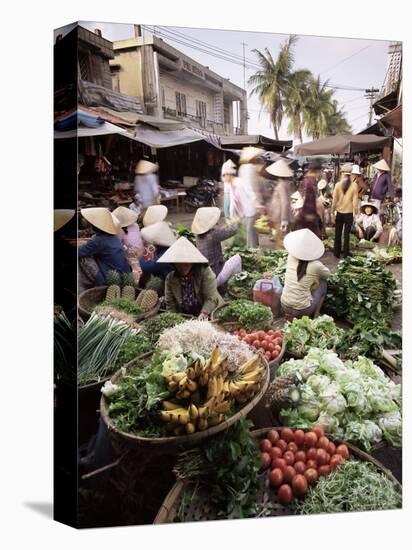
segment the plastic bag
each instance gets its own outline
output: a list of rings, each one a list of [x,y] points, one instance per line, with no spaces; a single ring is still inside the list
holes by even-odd
[[[281,307],[280,300],[283,288],[281,284],[278,276],[265,275],[263,279],[259,279],[255,284],[253,288],[253,300],[270,307],[275,318],[280,315]]]

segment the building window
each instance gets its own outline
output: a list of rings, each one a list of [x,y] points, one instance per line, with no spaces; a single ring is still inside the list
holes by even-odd
[[[206,103],[202,101],[198,100],[196,100],[196,116],[200,123],[201,127],[206,127],[207,113],[206,107]]]
[[[186,97],[185,95],[178,92],[176,92],[176,107],[177,115],[180,116],[186,116],[187,112],[186,107]]]
[[[89,57],[88,52],[80,51],[79,49],[78,54],[78,60],[81,78],[83,80],[87,81],[91,81],[90,70],[89,61]]]

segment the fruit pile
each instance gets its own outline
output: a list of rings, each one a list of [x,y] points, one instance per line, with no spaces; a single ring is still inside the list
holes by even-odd
[[[121,274],[113,270],[109,270],[107,278],[107,282],[108,286],[106,292],[106,302],[113,302],[116,300],[123,300],[131,302],[135,301],[141,308],[144,313],[155,307],[159,300],[159,296],[155,289],[150,288],[146,288],[139,293],[136,298],[136,291],[133,273],[127,273]]]
[[[159,414],[162,421],[166,423],[166,430],[175,435],[190,434],[196,431],[203,431],[222,422],[229,411],[234,407],[235,403],[242,404],[250,400],[259,390],[266,369],[261,364],[261,359],[259,355],[255,355],[249,360],[238,368],[234,376],[229,376],[227,357],[218,348],[214,348],[209,361],[203,362],[199,359],[194,362],[183,372],[178,372],[166,377],[169,391],[173,394],[174,401],[163,401],[163,409]]]
[[[320,476],[326,476],[343,461],[349,458],[349,451],[347,445],[341,444],[337,446],[325,436],[323,428],[317,427],[312,430],[305,432],[299,429],[283,428],[279,430],[273,429],[268,432],[265,438],[261,440],[259,444],[261,452],[262,468],[267,469],[270,483],[277,491],[277,498],[280,504],[287,505],[296,497],[303,497],[307,491],[309,486],[316,484]]]
[[[240,340],[252,346],[256,349],[260,351],[269,362],[278,358],[282,348],[283,338],[280,329],[265,331],[261,330],[249,333],[242,329],[232,333],[237,336],[238,336]]]

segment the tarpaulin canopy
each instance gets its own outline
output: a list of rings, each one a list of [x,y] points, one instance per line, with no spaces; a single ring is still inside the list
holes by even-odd
[[[302,156],[330,154],[345,154],[375,150],[380,150],[390,143],[389,138],[369,134],[367,135],[342,135],[330,136],[326,138],[302,144],[295,147],[295,154]]]
[[[221,136],[221,144],[223,148],[231,148],[235,149],[246,146],[260,146],[263,148],[281,152],[291,148],[293,144],[292,140],[283,141],[274,139],[261,135],[234,135],[230,136]]]
[[[137,141],[145,144],[146,145],[157,149],[176,146],[190,143],[204,140],[203,136],[196,132],[187,128],[177,130],[165,131],[161,131],[146,125],[137,125],[134,136],[128,136]]]
[[[103,122],[97,128],[80,126],[71,130],[63,131],[55,130],[54,134],[54,138],[58,139],[67,138],[86,137],[104,135],[115,134],[119,134],[124,135],[127,137],[133,137],[128,134],[128,131],[120,127],[107,122]]]

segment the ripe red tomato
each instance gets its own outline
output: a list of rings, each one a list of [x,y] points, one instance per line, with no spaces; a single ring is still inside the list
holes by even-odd
[[[279,352],[276,350],[275,350],[272,352],[271,353],[272,360],[275,359],[279,356]]]
[[[261,348],[260,347],[260,341],[256,339],[257,340],[254,340],[252,345],[257,349]]]
[[[298,452],[298,447],[295,442],[296,441],[292,441],[288,443],[288,450],[294,453]]]
[[[281,338],[282,336],[281,331],[278,329],[274,331],[274,334],[275,338]]]
[[[272,461],[272,467],[281,469],[283,472],[284,468],[287,466],[285,459],[281,458],[277,458]]]
[[[235,330],[233,334],[237,336],[239,335],[239,331],[237,330]]]
[[[281,458],[283,454],[282,450],[278,447],[272,447],[272,449],[270,449],[269,454],[272,460],[276,459],[277,458]]]
[[[261,340],[263,340],[266,336],[265,332],[261,330],[262,331],[258,331],[258,338]]]
[[[327,451],[332,457],[336,452],[336,447],[334,443],[330,441],[328,447]]]
[[[309,448],[311,447],[315,447],[317,443],[317,434],[312,431],[308,431],[310,432],[306,432],[304,438],[304,442],[305,446]]]
[[[321,448],[325,450],[326,452],[328,449],[329,444],[329,440],[327,437],[323,436],[322,436],[318,439],[317,446],[319,448]]]
[[[340,454],[344,459],[348,459],[349,457],[349,451],[347,445],[343,444],[340,444],[336,449],[336,454]]]
[[[262,452],[269,452],[271,449],[272,448],[272,444],[269,439],[262,439],[259,445]]]
[[[297,473],[294,467],[290,465],[289,465],[285,467],[283,471],[283,478],[285,483],[291,483],[292,480],[296,474]]]
[[[268,351],[273,352],[274,350],[274,345],[272,343],[268,343],[267,348]]]
[[[284,459],[287,465],[293,465],[295,461],[295,457],[293,452],[289,451],[285,451],[283,455],[283,459]]]
[[[274,344],[277,345],[281,346],[282,344],[282,338],[278,337],[276,337],[273,341]]]
[[[312,459],[308,460],[306,464],[308,470],[309,469],[317,469],[317,461],[315,460]]]
[[[279,345],[278,345],[275,344],[274,348],[275,347],[274,351],[278,351],[279,354],[281,350],[281,346]]]
[[[306,453],[307,460],[316,460],[317,457],[316,448],[312,447],[313,448],[309,448]]]
[[[314,468],[308,468],[305,472],[304,474],[306,478],[309,485],[315,485],[318,479],[318,474],[316,469]]]
[[[288,505],[293,499],[294,498],[293,493],[291,488],[289,484],[284,484],[279,487],[277,494],[277,497],[280,504],[284,505]]]
[[[316,454],[316,460],[318,464],[320,466],[328,464],[327,454],[325,450],[324,452],[324,449],[317,449]]]
[[[282,428],[280,433],[281,439],[282,439],[288,443],[294,441],[294,432],[292,429],[288,428]]]
[[[313,430],[316,434],[318,438],[319,439],[325,435],[324,430],[322,427],[314,427]]]
[[[243,340],[245,343],[250,345],[251,341],[250,342],[250,338],[249,336],[245,336],[243,339]]]
[[[275,445],[275,446],[280,448],[282,451],[283,454],[287,449],[287,444],[285,440],[281,439],[279,439]]]
[[[269,454],[270,453],[265,452],[261,454],[261,458],[262,466],[265,470],[266,469],[270,466],[271,462],[271,458]]]
[[[327,452],[326,453],[326,464],[329,464],[331,459],[331,455]]]
[[[298,450],[295,454],[295,461],[297,461],[306,462],[307,458],[305,451],[301,450]]]
[[[267,350],[267,344],[266,340],[262,340],[260,343],[260,347],[265,350]]]
[[[294,463],[294,467],[295,469],[297,474],[304,474],[305,470],[307,469],[306,466],[305,462],[302,461],[298,461]]]
[[[270,472],[269,477],[270,482],[273,486],[278,487],[282,484],[283,480],[283,473],[281,469],[277,468],[275,468]]]
[[[318,468],[318,475],[321,476],[325,476],[330,474],[331,469],[329,465],[323,465]]]
[[[302,430],[299,429],[294,432],[294,440],[296,444],[300,447],[301,446],[303,446],[304,440],[304,436],[305,434],[303,430]]]
[[[242,336],[242,337],[246,335],[246,333],[245,329],[240,329],[239,331],[239,335]]]
[[[301,474],[297,474],[292,480],[292,486],[293,492],[295,496],[304,496],[308,488],[308,484],[307,480],[305,476]]]
[[[274,445],[279,439],[279,434],[277,430],[270,430],[267,434],[267,439]]]
[[[271,329],[266,333],[270,336],[274,335],[274,331],[275,330]]]
[[[270,362],[272,358],[271,357],[271,353],[268,351],[267,350],[264,354],[265,357],[268,362]]]
[[[336,454],[332,456],[330,460],[330,465],[331,469],[335,469],[339,464],[343,462],[344,459],[343,458],[340,454]]]

